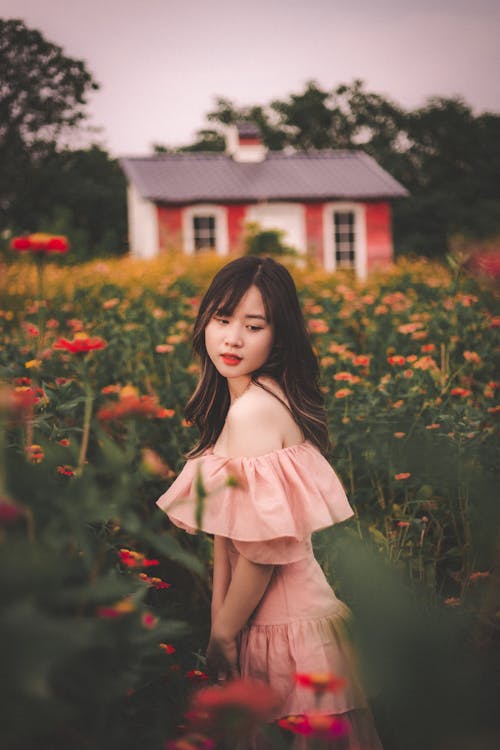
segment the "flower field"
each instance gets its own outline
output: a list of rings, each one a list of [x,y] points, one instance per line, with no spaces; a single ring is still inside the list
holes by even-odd
[[[195,740],[184,713],[190,699],[207,680],[203,656],[208,636],[212,542],[204,536],[189,537],[171,525],[154,503],[184,463],[183,455],[196,438],[181,411],[198,378],[190,347],[190,330],[200,296],[222,261],[209,255],[191,260],[173,255],[150,261],[117,260],[60,268],[52,257],[30,254],[2,266],[0,310],[0,576],[3,606],[0,615],[0,658],[2,665],[2,747],[14,750],[121,750],[214,747],[212,739]],[[389,270],[358,283],[346,272],[329,275],[315,268],[291,266],[320,362],[333,448],[330,458],[356,511],[355,520],[315,535],[316,553],[332,583],[354,611],[353,629],[386,750],[486,749],[493,740],[494,673],[498,665],[498,452],[500,321],[497,286],[455,268],[419,260],[400,260]],[[317,747],[342,747],[322,733]],[[282,734],[275,738],[276,748],[285,746]]]

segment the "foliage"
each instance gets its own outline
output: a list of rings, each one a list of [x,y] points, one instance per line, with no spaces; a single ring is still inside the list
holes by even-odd
[[[67,235],[71,240],[72,252],[67,258],[67,262],[76,262],[106,255],[125,253],[127,245],[126,180],[117,160],[111,159],[103,149],[95,145],[86,150],[58,150],[52,147],[37,166],[32,169],[30,181],[19,194],[10,214],[12,226],[21,231],[34,227],[43,230]]]
[[[194,679],[202,679],[202,655],[208,635],[211,541],[203,536],[192,538],[170,526],[153,502],[182,465],[182,455],[193,442],[192,428],[183,421],[182,408],[197,379],[197,366],[191,357],[189,334],[201,293],[222,259],[204,254],[193,260],[171,255],[152,262],[118,260],[91,263],[75,269],[48,263],[44,266],[46,303],[37,297],[38,275],[27,257],[5,268],[2,291],[0,368],[9,392],[14,387],[16,408],[8,405],[0,455],[0,575],[3,605],[0,621],[4,745],[10,750],[30,750],[37,747],[120,750],[142,746],[157,750],[176,734]],[[497,291],[452,267],[400,260],[396,266],[361,283],[345,272],[329,275],[317,268],[300,270],[293,259],[285,259],[295,277],[320,361],[334,451],[330,457],[356,510],[356,522],[345,529],[326,529],[314,541],[328,576],[356,614],[356,629],[380,721],[401,750],[431,749],[492,731],[491,683],[497,634],[494,569],[498,505],[497,397],[498,341]]]
[[[98,87],[82,61],[67,57],[60,47],[47,41],[40,32],[30,29],[19,19],[0,20],[0,159],[2,166],[0,178],[0,227],[8,227],[12,207],[29,184],[32,169],[68,129],[75,128],[84,118],[88,92]]]
[[[254,222],[247,225],[247,230],[245,240],[245,254],[258,255],[287,256],[296,256],[297,252],[292,248],[286,245],[284,241],[284,233],[282,230],[268,229],[261,229],[258,223]]]

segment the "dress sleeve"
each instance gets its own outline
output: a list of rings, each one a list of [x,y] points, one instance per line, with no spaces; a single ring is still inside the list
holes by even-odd
[[[353,513],[342,484],[329,463],[312,443],[306,442],[256,457],[227,458],[210,452],[188,461],[180,474],[168,490],[156,502],[173,523],[192,534],[199,530],[228,537],[242,555],[255,562],[277,564],[292,562],[306,555],[311,533],[348,519]]]

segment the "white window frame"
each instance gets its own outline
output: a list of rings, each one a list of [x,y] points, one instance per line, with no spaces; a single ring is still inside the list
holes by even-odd
[[[194,237],[194,217],[215,216],[215,238],[216,244],[213,250],[219,255],[227,255],[229,251],[228,224],[227,219],[227,209],[222,206],[214,204],[197,204],[184,209],[183,214],[183,244],[185,253],[191,255],[196,253]]]
[[[325,270],[332,272],[336,270],[337,266],[335,254],[334,217],[335,213],[352,212],[354,215],[354,269],[357,277],[361,279],[366,278],[367,266],[366,225],[366,216],[365,207],[361,204],[350,202],[333,202],[325,205],[323,215],[323,224],[324,264]],[[339,266],[339,269],[346,268],[343,266]]]

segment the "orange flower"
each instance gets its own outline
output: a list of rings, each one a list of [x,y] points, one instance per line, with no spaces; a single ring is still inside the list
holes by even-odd
[[[168,583],[157,577],[151,577],[144,573],[139,573],[137,577],[141,580],[146,583],[150,586],[158,590],[166,589],[170,588],[172,584]]]
[[[320,672],[316,673],[297,673],[294,678],[299,685],[312,689],[316,694],[320,695],[326,692],[337,692],[343,688],[346,684],[346,679],[338,677],[328,672]]]
[[[405,357],[401,355],[394,355],[387,358],[388,363],[392,365],[404,365],[406,361]]]
[[[407,472],[402,472],[404,473],[399,473],[394,475],[394,478],[397,480],[404,480],[410,477],[411,475],[411,473]]]
[[[40,445],[34,444],[26,448],[26,454],[28,459],[33,463],[39,463],[43,460],[44,456],[44,452]]]
[[[93,350],[103,349],[107,346],[107,342],[98,337],[91,338],[86,334],[81,332],[76,334],[73,340],[61,338],[53,344],[53,349],[66,350],[75,354],[82,354],[87,353]]]
[[[463,354],[465,360],[469,362],[474,362],[472,363],[480,364],[482,360],[480,356],[477,352],[473,351],[470,351],[466,350]]]
[[[468,580],[472,582],[477,582],[475,581],[486,579],[490,577],[490,572],[488,571],[475,571],[477,572],[472,572],[469,576]]]
[[[313,318],[308,321],[308,325],[309,329],[312,333],[325,333],[329,331],[329,328],[327,324],[323,319],[317,318]]]
[[[334,380],[340,381],[342,380],[347,381],[354,384],[360,381],[359,377],[349,372],[343,371],[334,375]]]
[[[97,612],[100,617],[108,619],[114,619],[135,611],[135,604],[129,596],[108,607],[99,607]]]
[[[410,378],[414,376],[414,374],[413,370],[409,369],[405,369],[403,373],[404,377],[406,378]]]
[[[57,441],[59,445],[64,446],[62,447],[67,447],[70,445],[70,441],[68,438],[64,438],[62,439]]]
[[[102,308],[106,310],[114,308],[114,307],[120,303],[120,299],[115,297],[116,298],[111,298],[107,300],[102,303]]]
[[[173,416],[175,412],[171,410],[164,409],[159,406],[155,397],[147,395],[135,396],[121,395],[120,400],[116,403],[112,403],[107,406],[101,408],[97,413],[97,418],[102,421],[113,421],[131,417],[146,417],[161,418]]]
[[[403,438],[406,434],[405,432],[394,432],[393,435],[394,437],[399,438]]]
[[[167,741],[164,747],[164,750],[214,750],[215,746],[215,741],[197,732],[195,733],[190,733],[178,739]]]
[[[437,429],[441,426],[440,423],[433,423],[429,425],[426,425],[426,429],[430,430],[431,429]]]
[[[471,391],[467,389],[459,387],[456,387],[451,389],[450,394],[453,396],[466,397],[470,395],[471,395]]]
[[[345,389],[340,389],[334,393],[335,398],[343,398],[347,397],[353,393],[352,389],[347,388],[343,388]]]
[[[435,351],[436,348],[434,344],[430,343],[431,344],[425,344],[420,347],[420,350],[424,353]]]
[[[423,324],[419,322],[414,322],[412,323],[404,324],[397,327],[397,331],[404,334],[412,333],[423,327]]]
[[[370,362],[370,357],[365,355],[357,355],[352,358],[352,364],[356,366],[365,366],[365,367],[369,366]]]
[[[174,346],[170,344],[160,344],[155,347],[155,351],[158,353],[169,353],[173,351],[174,350]]]

